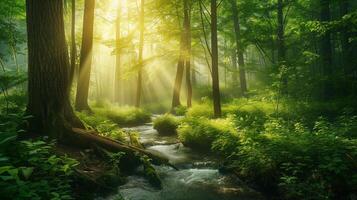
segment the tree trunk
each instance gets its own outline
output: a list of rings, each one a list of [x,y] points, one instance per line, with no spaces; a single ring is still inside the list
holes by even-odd
[[[120,47],[121,27],[121,2],[119,1],[118,3],[116,25],[116,46],[115,50],[116,56],[116,60],[115,79],[115,83],[114,96],[115,94],[114,100],[115,102],[120,103],[121,101],[121,51]]]
[[[180,53],[178,61],[177,68],[176,76],[174,86],[172,103],[172,107],[171,108],[173,113],[175,108],[181,105],[180,101],[180,97],[182,82],[184,71],[184,67],[185,61],[183,53],[185,48],[184,47],[184,35],[182,32],[180,43]]]
[[[82,42],[80,60],[80,65],[77,89],[76,99],[75,106],[78,111],[86,110],[90,110],[88,103],[88,98],[89,88],[91,69],[92,60],[93,38],[94,15],[95,5],[95,0],[85,0],[84,16],[83,21],[83,27]]]
[[[332,98],[333,92],[333,86],[331,81],[332,69],[332,52],[331,39],[331,35],[330,31],[326,31],[322,37],[320,41],[321,66],[322,70],[323,79],[322,94],[324,100]],[[321,22],[329,22],[330,20],[330,0],[320,0],[320,18]]]
[[[187,22],[184,24],[186,37],[186,54],[185,58],[186,76],[187,96],[187,106],[189,109],[192,105],[192,92],[191,73],[191,27],[189,1],[190,0],[184,0],[184,16],[185,20],[183,21]]]
[[[211,0],[211,38],[212,58],[212,90],[213,96],[214,112],[214,116],[218,118],[219,117],[221,116],[221,110],[220,95],[219,80],[218,59],[218,48],[217,27],[217,0]]]
[[[192,90],[191,79],[190,75],[191,77],[190,69],[191,71],[190,63],[191,43],[190,28],[189,9],[188,4],[188,0],[184,0],[183,2],[184,6],[184,19],[180,42],[180,53],[177,66],[176,78],[175,79],[173,95],[171,112],[172,111],[173,113],[175,108],[181,105],[180,98],[181,93],[182,81],[185,69],[185,64],[187,65],[189,69],[186,68],[186,73],[187,95],[187,106],[189,107],[191,106]]]
[[[233,69],[232,78],[232,82],[234,87],[237,86],[238,86],[238,72],[237,57],[237,52],[236,50],[238,49],[233,49],[232,51],[231,60]]]
[[[75,0],[72,0],[72,4],[71,7],[72,11],[71,15],[72,13],[71,21],[72,19],[71,26],[71,61],[70,82],[72,84],[74,77],[76,66],[76,58],[77,54],[75,32],[75,28],[76,22],[75,24],[76,18],[75,20],[76,12],[76,7]]]
[[[140,107],[141,103],[142,89],[142,80],[143,56],[144,38],[144,15],[145,13],[144,9],[145,1],[143,0],[141,0],[141,6],[139,23],[140,28],[140,32],[139,51],[139,56],[138,60],[140,67],[139,65],[138,75],[137,86],[136,103],[136,107]]]
[[[72,109],[69,101],[70,85],[70,68],[67,45],[66,46],[63,16],[63,1],[44,0],[40,3],[36,0],[26,0],[27,22],[28,48],[28,97],[27,114],[33,117],[29,121],[28,131],[33,133],[48,134],[55,138],[62,138],[65,132],[73,126],[80,127],[84,127],[75,115]]]
[[[242,47],[241,37],[240,26],[240,22],[239,18],[237,5],[235,0],[230,0],[232,10],[234,25],[236,41],[236,45],[238,56],[239,72],[241,92],[243,96],[247,91],[246,75],[245,68],[244,56],[243,53],[244,51]]]
[[[281,67],[284,66],[286,67],[286,58],[285,39],[285,34],[284,19],[283,8],[284,10],[283,0],[278,0],[277,11],[278,24],[277,33],[277,44],[278,64],[278,69],[282,70],[281,69]],[[288,81],[287,72],[284,71],[282,74],[281,81],[282,86],[281,88],[281,92],[284,94],[288,93],[287,92],[287,87]]]

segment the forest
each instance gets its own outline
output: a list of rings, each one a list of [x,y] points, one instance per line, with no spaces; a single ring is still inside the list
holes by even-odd
[[[77,199],[118,200],[254,200],[258,199],[285,200],[357,200],[357,1],[353,0],[0,0],[0,199],[8,200],[63,200]]]

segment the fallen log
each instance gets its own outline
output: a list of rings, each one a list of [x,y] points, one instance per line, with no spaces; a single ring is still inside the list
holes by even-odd
[[[147,151],[147,150],[136,147],[111,139],[107,137],[100,136],[96,131],[91,130],[87,130],[76,128],[72,128],[72,133],[67,135],[67,139],[72,142],[74,142],[79,145],[86,147],[93,147],[98,146],[109,151],[115,152],[119,152],[119,151],[134,155],[137,153],[148,156],[152,160],[154,164],[163,165],[167,165],[172,167],[177,170],[179,169],[170,163],[168,158],[164,157],[163,155],[159,155],[152,152]]]

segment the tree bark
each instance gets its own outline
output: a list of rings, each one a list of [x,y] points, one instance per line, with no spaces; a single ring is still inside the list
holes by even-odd
[[[72,16],[71,17],[71,53],[71,64],[70,79],[70,83],[72,84],[74,77],[76,66],[76,59],[77,55],[75,31],[76,19],[75,20],[76,14],[76,5],[75,0],[72,0],[71,11]]]
[[[332,69],[332,53],[331,38],[331,34],[329,30],[325,32],[321,38],[320,43],[321,68],[323,77],[322,96],[325,100],[332,98],[333,92],[333,86],[331,81]],[[320,21],[323,22],[329,22],[330,20],[330,0],[320,0]]]
[[[211,38],[212,58],[212,87],[214,110],[214,116],[218,118],[219,117],[221,117],[221,108],[220,95],[219,80],[218,59],[218,48],[217,27],[217,0],[211,0]]]
[[[34,133],[47,134],[60,139],[72,126],[83,127],[83,125],[75,115],[72,109],[69,101],[70,85],[70,67],[67,47],[65,38],[63,14],[63,1],[44,0],[40,3],[36,0],[26,0],[27,24],[28,48],[28,97],[27,114],[33,117],[28,122],[28,131]]]
[[[232,78],[232,82],[234,87],[237,86],[238,86],[238,72],[239,68],[238,70],[237,59],[237,50],[235,47],[232,51],[231,60],[233,68]]]
[[[285,38],[284,15],[283,10],[284,9],[283,0],[278,0],[277,9],[277,18],[278,23],[277,34],[277,44],[278,64],[278,69],[282,70],[281,69],[281,67],[285,66],[286,68],[286,57]],[[281,92],[284,94],[288,93],[287,92],[287,88],[288,80],[287,73],[285,70],[282,74],[281,81],[282,86],[281,87]]]
[[[191,62],[190,63],[191,55],[191,35],[190,24],[189,9],[188,0],[184,0],[183,2],[184,6],[184,19],[180,42],[180,53],[177,66],[177,70],[175,79],[171,112],[172,110],[173,113],[175,108],[181,105],[180,98],[181,93],[182,81],[185,69],[185,64],[186,66],[186,74],[187,96],[187,106],[190,107],[192,103],[192,95],[191,72],[191,66],[190,68]]]
[[[240,27],[240,23],[237,5],[235,0],[230,0],[232,10],[234,25],[236,41],[236,45],[238,56],[239,72],[240,82],[241,92],[244,96],[247,91],[246,75],[244,58],[242,44]]]
[[[115,79],[115,87],[114,92],[115,98],[115,102],[120,103],[121,101],[121,58],[120,38],[121,36],[121,2],[119,1],[118,3],[116,25],[116,46],[115,50],[116,56],[116,60]]]
[[[87,110],[91,110],[88,104],[88,98],[90,79],[92,60],[93,38],[94,17],[95,5],[95,0],[85,0],[84,16],[83,21],[83,28],[82,41],[80,61],[79,77],[78,78],[77,90],[75,106],[77,111]]]
[[[178,61],[177,68],[176,76],[174,86],[172,104],[172,112],[174,112],[174,109],[177,107],[181,105],[180,98],[181,89],[183,76],[184,72],[184,67],[185,61],[183,53],[185,48],[184,47],[184,35],[182,32],[181,36],[180,45],[180,53]]]
[[[191,24],[190,13],[189,0],[184,0],[184,14],[185,22],[186,22],[184,26],[185,26],[186,42],[186,54],[185,58],[186,76],[187,98],[187,106],[189,109],[192,105],[192,91],[191,72],[191,48],[192,50],[191,43]]]
[[[144,38],[144,18],[145,12],[144,8],[145,2],[144,0],[141,0],[141,5],[139,21],[140,31],[139,52],[139,56],[138,60],[140,67],[139,65],[137,84],[136,105],[136,107],[140,107],[141,103],[142,89],[142,80],[143,56]]]

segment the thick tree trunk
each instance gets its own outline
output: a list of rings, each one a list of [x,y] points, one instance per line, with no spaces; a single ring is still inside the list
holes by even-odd
[[[66,131],[73,126],[79,127],[83,127],[81,123],[74,114],[69,101],[70,83],[70,68],[67,45],[66,46],[63,16],[63,1],[44,0],[40,3],[36,0],[26,0],[27,22],[28,48],[28,97],[27,114],[33,116],[29,121],[29,132],[47,134],[55,138],[62,138]]]
[[[72,4],[71,7],[72,11],[71,21],[72,19],[71,26],[71,61],[70,82],[71,83],[73,82],[76,66],[76,57],[77,55],[75,31],[76,19],[75,20],[76,12],[76,5],[75,0],[72,0]]]
[[[140,28],[139,55],[138,61],[140,66],[139,69],[138,73],[137,86],[136,103],[136,107],[140,107],[141,103],[142,91],[142,80],[143,56],[144,38],[144,18],[145,12],[144,8],[145,2],[144,0],[141,0],[141,6],[139,24],[140,22]]]
[[[95,0],[85,0],[84,16],[83,21],[83,27],[82,42],[80,60],[80,65],[77,89],[76,99],[75,106],[78,111],[86,110],[90,110],[88,103],[88,98],[90,78],[92,61],[93,38],[94,16],[95,4]]]
[[[214,110],[214,116],[216,117],[220,117],[221,115],[220,91],[219,84],[219,80],[218,59],[218,48],[217,27],[217,0],[211,0],[211,38],[212,58],[212,87]]]
[[[332,52],[331,39],[331,35],[330,31],[326,31],[322,37],[320,41],[320,47],[321,63],[321,67],[323,78],[322,95],[324,100],[332,98],[333,92],[333,85],[331,81],[332,69]],[[330,20],[330,0],[320,0],[320,21],[323,22],[329,22]]]
[[[115,94],[114,101],[120,104],[121,100],[121,57],[120,41],[121,33],[121,2],[119,1],[117,10],[116,29],[116,47],[115,51],[116,55],[116,64],[115,73],[115,77],[114,96]]]
[[[234,25],[236,41],[236,45],[238,56],[239,72],[240,82],[241,92],[243,96],[247,91],[246,75],[245,68],[244,56],[243,53],[244,51],[242,47],[241,37],[240,24],[239,16],[238,11],[237,5],[235,0],[230,0],[232,10]]]

